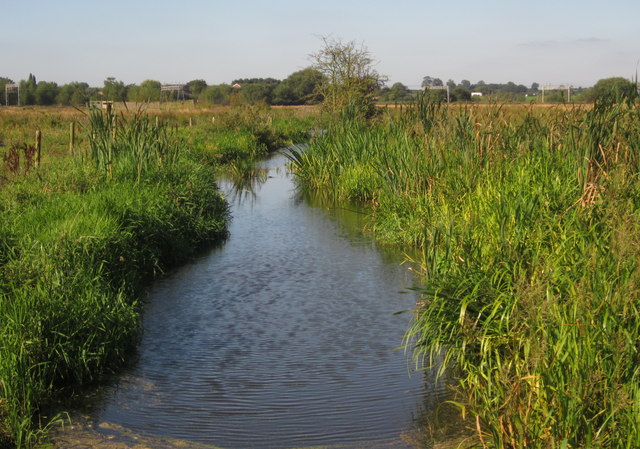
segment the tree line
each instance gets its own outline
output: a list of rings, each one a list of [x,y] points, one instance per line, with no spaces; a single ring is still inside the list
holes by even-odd
[[[328,93],[323,87],[327,85],[327,74],[333,72],[324,70],[317,60],[314,66],[293,73],[283,80],[271,78],[258,78],[236,79],[228,83],[209,85],[202,78],[187,82],[185,98],[204,104],[219,105],[231,105],[264,103],[272,105],[300,105],[320,103]],[[175,93],[169,93],[162,99],[161,82],[156,80],[145,80],[138,85],[125,83],[112,77],[106,78],[102,87],[91,87],[85,82],[76,82],[60,85],[54,82],[38,81],[32,73],[27,79],[19,81],[20,105],[82,105],[92,100],[151,102],[174,99]],[[519,102],[535,100],[541,92],[539,83],[534,83],[529,87],[511,82],[505,83],[486,83],[481,80],[473,84],[468,80],[462,80],[458,83],[451,79],[444,83],[440,78],[425,76],[422,81],[421,89],[410,89],[399,81],[387,87],[384,79],[372,86],[371,93],[377,101],[388,103],[404,103],[413,101],[420,90],[449,86],[449,101],[458,102],[472,101]],[[599,80],[592,88],[572,88],[571,102],[586,103],[602,99],[636,98],[638,94],[638,84],[623,77],[614,77]],[[9,94],[8,100],[5,95],[5,85],[15,83],[10,78],[0,77],[0,105],[18,104],[17,94]],[[568,102],[567,92],[558,90],[545,93],[545,102]],[[446,97],[446,91],[437,89],[432,94]],[[482,94],[482,98],[471,96],[476,92]]]
[[[321,101],[318,85],[323,81],[324,75],[312,68],[306,68],[292,74],[283,80],[268,78],[237,79],[228,84],[208,85],[203,79],[197,79],[187,82],[184,98],[199,102],[219,105],[242,104],[254,104],[262,102],[273,105],[294,105],[315,104]],[[37,81],[33,74],[29,74],[28,79],[19,81],[19,104],[24,105],[82,105],[88,102],[102,100],[113,101],[151,102],[174,99],[176,92],[165,93],[164,99],[161,90],[162,82],[155,80],[145,80],[138,85],[125,83],[112,77],[106,78],[102,87],[91,87],[85,82],[75,82],[59,85],[55,82]],[[5,85],[15,83],[10,78],[0,77],[0,105],[18,104],[17,94],[9,93],[6,98]]]
[[[423,89],[433,89],[433,95],[440,96],[443,100],[447,95],[446,90],[440,88],[449,87],[449,102],[463,101],[515,102],[535,101],[541,94],[541,85],[535,81],[530,87],[512,82],[502,83],[486,83],[482,80],[472,84],[469,80],[464,79],[457,83],[450,78],[445,84],[439,77],[424,76],[420,90],[412,90],[402,83],[396,83],[389,87],[384,87],[380,90],[379,97],[382,102],[409,102],[414,100],[417,93]],[[597,101],[615,101],[637,98],[639,87],[637,83],[622,77],[612,77],[599,80],[593,87],[571,87],[571,96],[569,100],[566,90],[553,90],[545,92],[545,103],[562,103],[571,101],[577,103],[591,103]],[[472,93],[482,94],[473,98]]]

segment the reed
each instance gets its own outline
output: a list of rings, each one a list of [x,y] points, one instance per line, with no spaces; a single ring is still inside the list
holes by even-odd
[[[476,446],[502,448],[628,448],[640,446],[640,345],[638,283],[640,186],[639,180],[640,116],[637,109],[628,105],[597,105],[593,108],[475,107],[451,109],[422,99],[405,113],[382,116],[378,122],[344,124],[333,129],[306,150],[290,155],[302,188],[325,188],[340,200],[361,200],[370,210],[369,229],[383,241],[417,246],[421,251],[412,260],[422,274],[423,284],[415,289],[422,294],[404,344],[413,352],[418,368],[435,366],[455,376],[456,403],[476,435]]]

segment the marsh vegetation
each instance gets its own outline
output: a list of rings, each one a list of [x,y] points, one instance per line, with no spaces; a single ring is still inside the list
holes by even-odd
[[[541,108],[520,106],[448,107],[424,93],[412,108],[386,113],[369,122],[358,120],[336,122],[305,151],[292,152],[291,157],[301,187],[329,192],[338,201],[356,201],[366,206],[371,216],[366,227],[383,242],[416,246],[422,254],[413,260],[420,265],[423,285],[415,289],[422,294],[405,341],[419,368],[435,366],[455,376],[456,404],[476,438],[468,445],[502,448],[570,448],[587,447],[628,448],[640,446],[640,337],[639,302],[640,218],[640,113],[632,102],[599,102],[592,108],[569,107]]]
[[[226,237],[228,207],[214,181],[221,169],[235,173],[242,160],[260,157],[309,130],[308,119],[284,112],[277,116],[263,108],[244,108],[213,115],[210,111],[185,115],[174,112],[153,117],[142,111],[131,112],[9,109],[0,116],[3,163],[0,173],[0,437],[0,446],[33,447],[52,420],[39,413],[59,394],[68,394],[77,386],[97,381],[103,373],[119,368],[137,342],[141,295],[151,279],[194,256],[203,246]],[[34,162],[33,137],[35,128],[42,132],[42,159],[38,168]],[[69,149],[69,123],[75,120],[79,129]]]

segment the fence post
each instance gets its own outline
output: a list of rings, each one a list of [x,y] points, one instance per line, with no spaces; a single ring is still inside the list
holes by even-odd
[[[73,120],[70,125],[70,137],[69,148],[69,152],[72,156],[74,154],[75,136],[75,123]]]
[[[40,166],[41,156],[41,140],[42,134],[40,130],[38,130],[37,129],[35,139],[36,137],[36,157],[35,166],[38,167]]]

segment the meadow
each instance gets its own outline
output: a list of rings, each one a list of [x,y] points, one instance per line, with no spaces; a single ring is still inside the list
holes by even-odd
[[[144,290],[154,278],[193,257],[204,248],[224,239],[229,218],[228,205],[214,182],[222,171],[238,177],[247,176],[248,160],[255,160],[282,146],[305,139],[314,119],[303,111],[274,111],[260,106],[220,110],[128,110],[116,107],[113,111],[54,108],[0,108],[0,362],[0,447],[32,447],[42,441],[48,426],[65,419],[65,415],[43,416],[59,396],[73,394],[74,389],[100,380],[102,375],[119,369],[137,342]],[[41,151],[34,142],[36,129],[41,133]]]
[[[355,201],[369,210],[368,228],[382,243],[411,245],[420,251],[410,260],[423,281],[414,289],[421,293],[405,343],[419,369],[435,367],[453,381],[454,398],[449,404],[457,407],[472,436],[463,444],[469,447],[498,448],[640,448],[640,271],[640,111],[635,104],[597,103],[593,106],[538,107],[521,105],[446,106],[424,95],[409,109],[385,111],[372,121],[345,120],[336,122],[305,151],[291,151],[290,156],[301,189],[321,190],[336,201]]]

